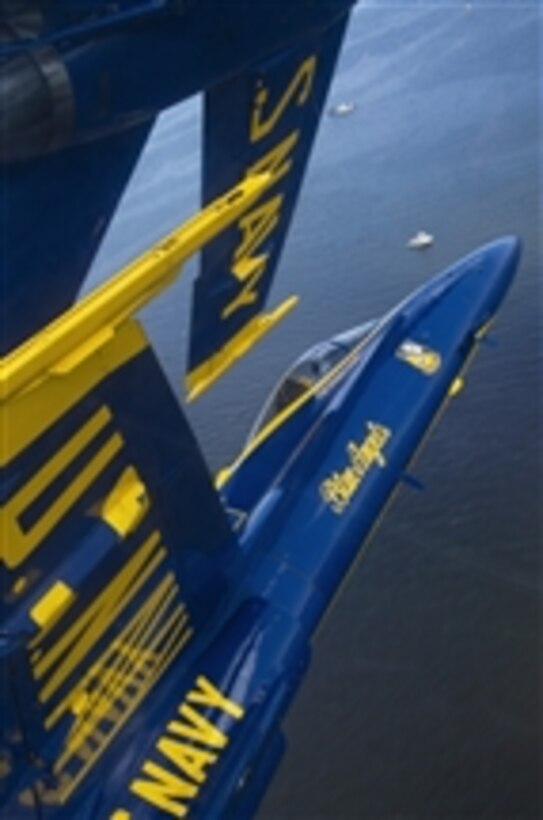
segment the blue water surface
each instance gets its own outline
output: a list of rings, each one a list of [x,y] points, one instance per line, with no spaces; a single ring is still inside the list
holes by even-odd
[[[260,812],[261,818],[309,818],[534,820],[541,817],[541,599],[541,343],[541,8],[538,2],[363,2],[355,9],[329,102],[355,102],[355,111],[346,118],[324,118],[270,303],[294,292],[302,296],[300,308],[215,388],[187,411],[213,470],[235,456],[261,403],[290,360],[317,341],[384,312],[432,274],[480,244],[505,233],[519,233],[525,246],[521,269],[495,327],[496,349],[484,349],[469,372],[466,390],[454,401],[417,461],[416,472],[429,488],[424,495],[402,488],[315,640],[314,663],[285,725],[290,749]],[[88,281],[90,288],[198,208],[201,100],[192,100],[162,116]],[[185,359],[191,283],[196,265],[190,265],[174,290],[143,314],[170,380],[179,393]],[[421,254],[406,250],[405,241],[420,228],[435,234],[435,246]]]

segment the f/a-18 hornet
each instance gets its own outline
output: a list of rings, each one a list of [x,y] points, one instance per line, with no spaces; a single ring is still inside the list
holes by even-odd
[[[50,0],[4,0],[0,14],[2,316],[0,328],[2,663],[1,808],[5,818],[245,818],[253,815],[283,753],[282,720],[308,666],[312,634],[396,484],[409,478],[408,466],[437,412],[462,383],[463,370],[486,331],[514,275],[520,251],[516,238],[500,238],[438,275],[382,317],[321,343],[298,359],[269,398],[237,460],[213,479],[135,313],[172,283],[186,258],[201,251],[200,270],[194,286],[187,381],[189,398],[196,398],[295,306],[295,296],[268,311],[264,310],[347,23],[351,0],[296,2],[193,0]],[[202,210],[91,293],[76,297],[160,110],[202,90],[204,94]]]

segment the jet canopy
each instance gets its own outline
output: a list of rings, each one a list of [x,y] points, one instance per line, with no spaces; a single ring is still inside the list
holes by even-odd
[[[268,398],[256,420],[248,438],[249,442],[253,438],[282,411],[302,396],[325,376],[360,343],[366,338],[377,324],[377,320],[373,320],[362,325],[337,335],[327,341],[319,343],[307,351],[298,359],[294,362],[278,383]]]

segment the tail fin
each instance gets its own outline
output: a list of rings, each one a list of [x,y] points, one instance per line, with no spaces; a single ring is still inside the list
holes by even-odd
[[[189,398],[197,396],[210,385],[293,307],[297,301],[293,296],[267,315],[263,311],[290,223],[346,26],[347,16],[343,16],[330,28],[264,62],[255,69],[233,77],[206,92],[203,183],[204,202],[249,175],[265,171],[271,174],[273,183],[267,197],[233,226],[204,249],[199,277],[195,283],[187,383]]]

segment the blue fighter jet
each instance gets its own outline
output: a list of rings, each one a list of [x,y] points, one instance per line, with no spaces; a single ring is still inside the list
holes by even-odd
[[[214,480],[135,313],[172,283],[186,259],[201,250],[201,266],[194,290],[187,383],[191,399],[205,390],[296,305],[295,296],[266,314],[264,307],[286,236],[346,26],[351,0],[316,0],[312,3],[224,2],[201,0],[119,0],[115,3],[6,0],[0,12],[1,177],[5,194],[0,204],[3,300],[0,340],[1,681],[0,810],[9,819],[245,818],[253,816],[284,751],[281,722],[309,663],[312,634],[396,485],[402,481],[417,485],[408,467],[439,409],[462,387],[463,371],[486,332],[513,277],[519,256],[519,241],[509,237],[485,246],[429,282],[383,317],[321,343],[294,364],[264,406],[239,457]],[[202,210],[80,301],[77,292],[161,109],[203,88],[205,94]]]

